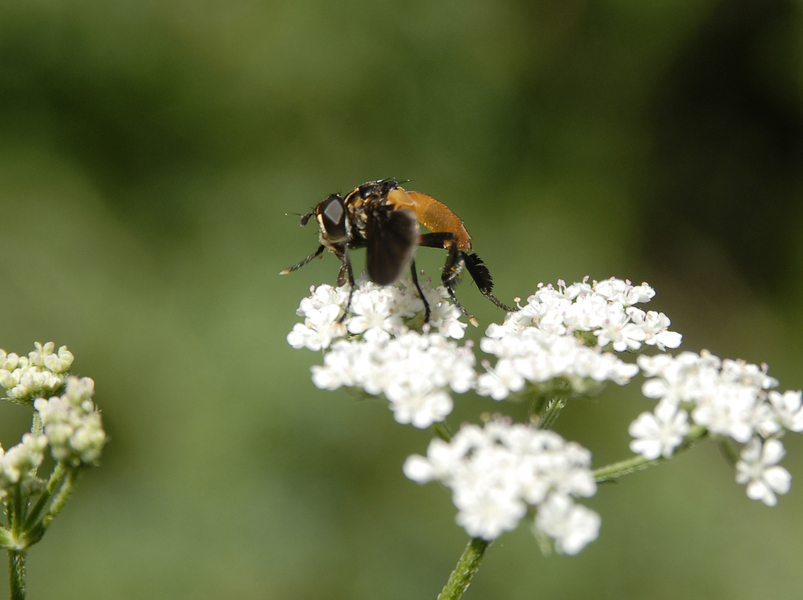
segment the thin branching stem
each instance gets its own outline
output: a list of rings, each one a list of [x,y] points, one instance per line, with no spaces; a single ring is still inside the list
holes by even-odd
[[[658,464],[666,459],[662,457],[652,460],[648,460],[641,456],[636,456],[597,469],[593,471],[595,478],[598,483],[615,479]],[[675,453],[685,450],[693,446],[696,442],[707,434],[707,428],[698,425],[691,428],[691,431],[687,434],[681,444],[675,449]]]

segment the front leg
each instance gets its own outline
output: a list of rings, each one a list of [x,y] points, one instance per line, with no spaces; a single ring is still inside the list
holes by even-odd
[[[310,255],[302,261],[292,267],[282,270],[279,274],[288,274],[302,267],[307,264],[314,259],[321,255],[325,248],[323,245],[320,245],[316,251],[316,252]]]
[[[350,309],[355,283],[349,252],[349,247],[346,243],[343,247],[341,259],[342,263],[340,271],[338,275],[338,286],[344,286],[346,277],[350,287],[347,302],[344,313],[339,320],[341,324],[346,317]]]

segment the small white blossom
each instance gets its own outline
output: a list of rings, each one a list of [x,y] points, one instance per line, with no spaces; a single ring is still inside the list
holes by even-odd
[[[643,413],[629,426],[629,434],[635,438],[629,445],[633,452],[641,455],[648,460],[654,460],[661,456],[665,458],[670,458],[674,450],[688,433],[690,429],[688,422],[688,413],[671,402],[661,402],[656,408],[655,413]]]
[[[574,555],[578,553],[589,543],[598,537],[601,519],[597,513],[584,506],[575,504],[570,497],[559,495],[553,495],[543,504],[539,508],[535,521],[535,525],[538,531],[554,540],[556,552]]]
[[[776,494],[786,494],[791,486],[791,476],[787,470],[777,465],[785,455],[785,451],[781,442],[776,439],[768,440],[762,445],[758,439],[753,439],[742,448],[741,459],[736,466],[737,471],[736,480],[738,484],[747,485],[746,491],[749,498],[761,501],[768,506],[775,506],[777,502]]]
[[[682,341],[682,337],[679,333],[668,330],[671,323],[669,319],[665,314],[654,311],[649,311],[645,312],[639,309],[630,307],[627,312],[633,323],[641,329],[645,336],[644,340],[647,345],[656,346],[662,351],[667,348],[675,348],[679,347]]]
[[[781,425],[787,429],[794,432],[803,432],[803,414],[802,395],[801,391],[786,391],[783,395],[775,391],[769,391],[768,396],[770,402]]]
[[[611,343],[616,352],[623,352],[627,350],[638,350],[647,336],[640,326],[631,321],[630,315],[626,313],[621,303],[616,302],[607,305],[601,310],[605,317],[594,332],[596,336],[600,347],[604,347]]]
[[[578,444],[565,442],[558,434],[496,418],[481,427],[465,424],[449,443],[436,439],[431,442],[426,457],[415,455],[408,457],[403,469],[407,477],[420,483],[437,480],[451,489],[458,512],[456,520],[471,536],[491,540],[516,527],[530,506],[540,511],[545,506],[551,507],[554,498],[587,497],[596,493],[596,484],[590,468],[591,454]],[[559,522],[549,516],[551,508],[546,508],[544,533],[555,540],[558,551],[574,554],[597,535],[590,536],[589,521],[600,518],[586,508],[560,517]]]

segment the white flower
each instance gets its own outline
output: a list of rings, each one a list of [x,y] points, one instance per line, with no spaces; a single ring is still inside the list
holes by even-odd
[[[514,361],[504,359],[498,361],[495,368],[491,368],[486,360],[483,364],[487,371],[478,377],[478,389],[482,394],[489,395],[495,400],[504,400],[512,392],[518,391],[523,388],[525,382],[524,378],[516,368]]]
[[[374,329],[374,335],[351,341],[340,340],[333,344],[325,355],[323,366],[312,366],[313,380],[316,386],[325,389],[336,389],[340,387],[360,387],[372,395],[384,394],[390,403],[397,422],[423,428],[442,420],[451,412],[453,404],[447,388],[461,394],[472,388],[475,382],[474,357],[471,345],[461,347],[438,334],[423,334],[408,330],[398,331],[394,337],[383,331],[380,336]]]
[[[538,531],[554,540],[556,552],[572,555],[579,553],[586,545],[598,537],[601,520],[598,514],[584,506],[575,504],[568,496],[554,495],[538,508],[535,525]]]
[[[679,347],[682,341],[682,334],[667,330],[671,323],[669,319],[665,314],[654,311],[649,311],[645,312],[636,308],[630,308],[626,311],[634,324],[641,328],[645,336],[644,340],[647,345],[656,346],[662,351],[666,348],[675,348]]]
[[[557,335],[545,332],[538,327],[528,327],[516,330],[498,326],[488,328],[487,337],[481,340],[481,349],[500,358],[494,367],[486,364],[486,373],[479,377],[477,391],[482,395],[489,395],[498,401],[507,398],[509,394],[522,388],[523,380],[535,383],[544,383],[557,378],[566,378],[579,394],[588,390],[587,381],[599,382],[612,381],[621,385],[626,383],[639,372],[636,365],[625,363],[610,353],[604,353],[598,348],[590,348],[580,339],[571,334]]]
[[[500,536],[503,532],[515,529],[528,510],[526,504],[517,497],[502,489],[489,488],[471,496],[469,500],[461,503],[456,522],[465,529],[471,537],[477,537],[487,540],[493,540]]]
[[[783,395],[775,391],[769,391],[768,397],[778,419],[783,426],[793,432],[799,432],[803,431],[803,416],[802,395],[801,391],[786,391]]]
[[[688,413],[671,402],[660,402],[657,406],[654,413],[643,413],[629,426],[629,434],[635,438],[630,444],[630,449],[635,453],[640,454],[648,460],[654,460],[661,456],[665,458],[670,458],[674,450],[681,442],[690,429],[688,422]]]
[[[636,323],[630,322],[630,316],[625,312],[622,303],[614,303],[606,306],[604,310],[605,318],[594,332],[598,339],[599,346],[604,347],[611,343],[617,352],[623,352],[627,350],[638,350],[646,338],[646,333]]]
[[[596,493],[596,484],[590,468],[591,454],[578,444],[565,442],[558,434],[496,418],[486,423],[484,427],[465,424],[449,443],[436,439],[430,443],[426,457],[412,455],[405,461],[404,472],[409,478],[420,483],[438,480],[452,490],[454,503],[458,510],[456,521],[473,537],[493,540],[503,532],[514,529],[530,507],[543,507],[555,498],[588,497]],[[574,553],[597,535],[589,538],[588,509],[577,510],[560,518],[560,523],[551,527],[548,507],[545,533],[554,539],[559,551]]]
[[[597,393],[605,382],[612,381],[623,386],[639,371],[636,365],[626,363],[602,348],[610,346],[617,352],[640,349],[645,344],[675,347],[681,342],[679,334],[668,331],[669,321],[663,314],[653,312],[647,313],[631,307],[634,303],[650,301],[655,292],[647,285],[633,286],[630,282],[614,279],[589,284],[587,278],[582,282],[567,286],[561,281],[557,287],[540,285],[538,290],[518,312],[508,314],[503,325],[490,325],[480,345],[484,352],[495,355],[498,359],[495,367],[486,366],[487,373],[478,379],[478,393],[502,400],[523,387],[525,381],[540,385],[559,378],[568,381],[574,393],[586,395]]]
[[[766,374],[766,367],[759,367],[742,361],[722,360],[704,351],[699,355],[689,352],[682,353],[676,357],[665,355],[650,357],[639,356],[637,363],[649,378],[644,384],[642,390],[645,396],[676,406],[686,403],[694,423],[704,426],[712,432],[730,437],[740,443],[746,443],[757,431],[764,434],[773,433],[773,410],[766,400],[768,388],[777,385],[777,381]]]
[[[749,498],[761,501],[768,506],[774,506],[777,502],[776,494],[786,494],[791,486],[791,476],[787,470],[777,465],[785,455],[785,451],[781,442],[776,439],[767,440],[763,445],[758,439],[753,439],[742,448],[741,459],[736,466],[737,472],[736,479],[737,483],[748,485],[746,491]]]
[[[655,290],[644,282],[639,286],[634,286],[627,280],[618,280],[614,278],[610,279],[598,282],[594,282],[593,288],[596,293],[610,301],[619,302],[627,306],[639,303],[649,302],[655,295]]]
[[[374,288],[375,287],[354,290],[351,305],[352,316],[348,320],[347,327],[349,332],[353,334],[361,334],[374,328],[390,331],[400,327],[403,323],[401,315],[394,311],[395,305],[395,299],[391,291],[399,288]]]

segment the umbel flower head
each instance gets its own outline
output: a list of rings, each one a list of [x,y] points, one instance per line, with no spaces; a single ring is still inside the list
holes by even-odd
[[[61,396],[48,399],[40,398],[34,402],[34,407],[39,413],[46,437],[49,443],[54,459],[68,463],[73,466],[97,464],[107,439],[102,426],[100,413],[92,400],[94,392],[94,381],[89,378],[70,377],[67,381],[65,393]]]
[[[41,463],[48,446],[48,441],[45,435],[34,435],[25,433],[20,443],[5,451],[0,446],[0,498],[5,498],[11,486],[21,483],[26,483],[36,480],[35,471]]]
[[[614,279],[590,283],[586,280],[567,286],[561,281],[556,289],[550,285],[541,287],[518,312],[508,314],[503,325],[491,325],[481,343],[481,350],[498,358],[495,367],[486,366],[487,372],[478,378],[478,392],[498,400],[506,399],[511,394],[519,391],[528,383],[548,391],[555,380],[566,380],[577,394],[598,391],[607,380],[624,386],[638,373],[638,366],[623,361],[605,348],[619,352],[640,350],[643,346],[676,347],[682,342],[680,334],[667,330],[671,322],[664,314],[635,308],[633,304],[648,302],[656,292],[647,285],[634,286],[628,282]]]
[[[642,387],[643,395],[658,401],[653,412],[642,413],[631,425],[629,431],[634,438],[630,449],[650,460],[660,457],[669,458],[693,426],[704,427],[711,435],[743,445],[736,467],[738,483],[747,485],[747,495],[772,507],[777,503],[777,494],[784,494],[790,490],[791,474],[777,464],[785,454],[784,446],[778,438],[787,431],[803,432],[803,410],[800,391],[788,391],[783,394],[773,390],[779,382],[767,374],[767,367],[729,359],[722,359],[703,350],[700,354],[684,352],[675,357],[667,355],[640,356],[637,363],[648,378]]]
[[[457,522],[473,537],[494,540],[505,531],[515,529],[530,507],[538,510],[535,525],[539,533],[553,540],[557,551],[574,555],[598,536],[600,517],[588,508],[574,504],[573,497],[591,497],[596,491],[596,484],[590,468],[591,453],[578,444],[564,441],[556,432],[540,430],[528,425],[514,424],[507,419],[496,416],[482,427],[465,424],[449,443],[437,438],[431,441],[426,456],[412,455],[405,461],[404,470],[407,477],[419,483],[438,480],[452,490],[454,503],[458,509]]]
[[[361,287],[353,293],[350,314],[341,320],[347,299],[347,288],[324,285],[312,289],[312,295],[302,301],[297,313],[305,318],[305,322],[294,326],[287,338],[292,347],[325,351],[324,365],[313,367],[313,381],[319,388],[332,390],[342,387],[359,388],[372,395],[383,394],[388,400],[398,422],[424,428],[441,421],[452,411],[453,402],[449,392],[463,393],[473,388],[476,379],[474,354],[470,345],[460,346],[448,338],[461,339],[467,325],[457,319],[462,315],[447,299],[446,289],[433,290],[421,281],[432,311],[428,325],[423,323],[424,304],[412,290],[412,281],[402,280],[400,287],[381,287],[361,279]]]
[[[60,391],[64,387],[64,383],[74,358],[66,346],[62,346],[56,351],[54,342],[49,342],[43,345],[37,342],[33,351],[26,356],[19,356],[14,353],[7,353],[0,348],[0,384],[6,391],[6,395],[8,399],[19,404],[32,403],[34,399],[49,396]]]

